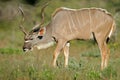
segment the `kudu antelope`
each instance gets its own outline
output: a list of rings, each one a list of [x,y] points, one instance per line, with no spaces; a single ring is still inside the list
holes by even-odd
[[[56,66],[56,62],[57,58],[63,48],[65,59],[65,68],[68,64],[69,50],[70,45],[69,41],[76,39],[80,39],[87,40],[94,38],[97,42],[98,46],[100,50],[101,56],[101,69],[103,69],[106,67],[107,67],[109,55],[109,50],[106,44],[106,43],[114,31],[115,29],[115,22],[113,18],[110,13],[109,14],[106,10],[99,8],[93,8],[75,9],[71,9],[63,7],[59,8],[58,7],[54,13],[53,14],[50,23],[44,27],[41,27],[41,26],[44,22],[44,10],[46,6],[46,5],[42,8],[41,13],[42,21],[41,23],[36,25],[29,33],[26,32],[22,26],[21,24],[20,27],[23,32],[24,32],[25,36],[25,40],[23,48],[23,51],[28,51],[32,49],[34,48],[32,47],[36,47],[39,49],[46,48],[54,44],[55,43],[57,44],[56,48],[54,52],[53,59],[53,66]],[[20,8],[19,8],[22,13],[22,15],[24,16],[23,12],[24,11]],[[24,17],[23,17],[23,21],[24,19]]]

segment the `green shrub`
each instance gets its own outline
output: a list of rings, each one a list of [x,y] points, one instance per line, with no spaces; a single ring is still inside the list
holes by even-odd
[[[95,70],[93,70],[89,71],[86,75],[90,80],[96,80],[100,79],[100,72],[99,72]]]
[[[110,66],[109,65],[106,69],[101,72],[102,73],[101,77],[106,79],[111,80],[113,79],[116,80],[117,76],[117,71],[116,73],[115,69]]]
[[[22,52],[23,51],[18,49],[12,48],[0,48],[0,53],[3,54],[21,54]]]

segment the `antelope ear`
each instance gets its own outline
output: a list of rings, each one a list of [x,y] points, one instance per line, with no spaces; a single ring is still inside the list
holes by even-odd
[[[46,28],[44,26],[42,29],[41,27],[38,34],[42,36],[46,33]]]

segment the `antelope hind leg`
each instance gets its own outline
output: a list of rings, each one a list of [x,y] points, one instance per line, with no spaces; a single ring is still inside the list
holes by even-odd
[[[102,59],[101,64],[101,70],[105,69],[106,68],[108,64],[109,54],[109,50],[105,41],[102,46],[101,44],[100,50],[101,52],[101,61]]]

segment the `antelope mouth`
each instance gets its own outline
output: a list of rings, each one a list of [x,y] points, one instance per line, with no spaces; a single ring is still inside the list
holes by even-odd
[[[25,52],[25,53],[33,50],[32,48],[28,49],[26,48],[22,50]]]
[[[30,50],[28,49],[23,49],[24,52],[28,52]]]

